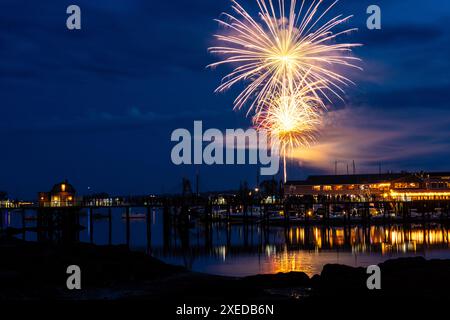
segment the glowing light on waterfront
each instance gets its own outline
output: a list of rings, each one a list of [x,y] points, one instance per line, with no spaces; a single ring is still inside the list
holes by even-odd
[[[339,35],[346,34],[357,29],[347,29],[337,32],[333,32],[336,28],[349,20],[352,16],[343,17],[339,15],[323,23],[324,16],[333,8],[337,1],[333,2],[329,7],[321,11],[322,0],[313,0],[309,7],[302,1],[300,6],[296,0],[287,1],[279,0],[277,6],[270,0],[256,0],[259,8],[259,15],[260,19],[256,20],[236,1],[232,0],[234,14],[223,13],[223,18],[216,20],[227,29],[223,34],[216,35],[217,40],[223,45],[210,48],[210,52],[224,56],[224,60],[211,64],[210,68],[225,64],[234,65],[234,70],[222,79],[222,83],[215,91],[222,92],[241,82],[247,85],[234,101],[234,109],[241,109],[244,105],[249,104],[247,115],[253,110],[257,113],[264,102],[271,98],[276,87],[281,83],[293,92],[301,82],[314,91],[314,96],[322,95],[326,99],[330,100],[328,96],[330,92],[338,97],[344,92],[342,88],[353,82],[333,68],[339,66],[358,68],[353,62],[359,58],[351,57],[351,50],[360,44],[342,43],[336,43],[336,39]],[[322,82],[324,87],[312,88],[311,83]]]
[[[423,192],[400,192],[392,191],[391,189],[391,196],[394,197],[398,197],[402,198],[407,197],[450,197],[450,192],[444,192],[446,191],[440,192],[429,191]]]

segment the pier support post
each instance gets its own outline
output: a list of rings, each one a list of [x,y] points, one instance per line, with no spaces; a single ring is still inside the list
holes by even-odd
[[[54,217],[56,209],[53,209],[53,208],[48,211],[46,219],[47,219],[48,235],[48,239],[51,241],[55,240],[54,239],[53,234],[54,236]]]
[[[425,221],[426,208],[426,204],[423,202],[421,203],[422,213],[422,220]]]
[[[170,210],[169,206],[166,202],[163,207],[163,247],[164,253],[167,253],[169,249],[171,240],[171,227],[170,214]]]
[[[26,214],[25,209],[22,209],[21,211],[22,227],[22,239],[25,240],[26,236]]]
[[[37,229],[37,239],[38,241],[42,241],[43,237],[43,214],[44,216],[43,210],[42,208],[38,208],[36,211],[37,219],[36,225]]]
[[[205,207],[205,218],[206,224],[207,224],[211,223],[212,219],[212,206],[209,201]]]
[[[449,205],[447,201],[447,203],[446,210],[445,210],[447,213],[447,222],[448,220],[448,215],[450,210],[450,206]]]
[[[75,235],[75,241],[78,242],[80,241],[80,235],[81,231],[80,224],[80,214],[81,210],[79,209],[75,209],[73,215],[74,213],[73,219],[74,223]]]
[[[151,211],[151,207],[147,207],[146,218],[146,227],[147,245],[147,250],[148,254],[151,254],[151,218],[152,220]]]
[[[226,237],[227,249],[228,251],[231,247],[231,224],[227,223],[226,228]]]
[[[89,210],[89,221],[90,239],[90,243],[93,243],[94,241],[94,208],[91,207]]]
[[[368,216],[370,211],[369,203],[367,202],[364,203],[363,218],[363,223],[366,224],[368,220]]]
[[[108,244],[111,245],[112,245],[112,210],[110,207],[108,210],[108,228],[109,232],[108,237]]]
[[[266,204],[265,203],[263,208],[264,212],[264,218],[267,225],[269,224],[269,214],[268,205]]]
[[[211,244],[211,224],[208,222],[207,222],[204,227],[204,244],[205,248],[209,254],[209,250],[211,249],[212,242]]]
[[[243,228],[244,247],[247,248],[248,248],[249,239],[249,235],[248,228],[249,227],[247,223],[246,223],[242,226]]]
[[[126,242],[128,247],[130,244],[130,213],[131,209],[130,207],[126,207]]]
[[[326,223],[327,223],[330,212],[330,204],[329,202],[325,202],[324,205],[325,209],[324,211],[323,222]]]
[[[244,219],[244,223],[247,224],[248,220],[248,206],[246,201],[243,206],[243,213]]]
[[[22,209],[20,210],[21,214],[21,218],[22,228],[23,230],[26,226],[25,211],[25,209]]]
[[[288,203],[285,203],[284,207],[284,211],[285,223],[287,226],[289,223],[289,213],[290,207]]]

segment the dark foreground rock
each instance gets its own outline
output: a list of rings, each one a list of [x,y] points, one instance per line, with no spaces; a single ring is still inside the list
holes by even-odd
[[[96,246],[88,244],[76,244],[69,246],[25,242],[9,238],[0,240],[0,300],[19,301],[62,300],[67,301],[84,299],[105,300],[147,300],[180,303],[223,303],[227,301],[234,301],[250,303],[291,303],[297,305],[336,303],[348,305],[358,301],[378,301],[387,302],[400,299],[420,302],[426,300],[433,301],[450,300],[450,260],[426,260],[420,257],[391,260],[381,264],[382,278],[382,290],[369,291],[366,286],[367,275],[365,269],[338,265],[326,265],[320,276],[309,277],[303,273],[292,273],[272,275],[260,275],[243,278],[234,278],[195,273],[180,267],[168,265],[143,253],[129,251],[125,246]],[[73,264],[80,266],[82,271],[82,290],[69,291],[66,287],[66,267]]]

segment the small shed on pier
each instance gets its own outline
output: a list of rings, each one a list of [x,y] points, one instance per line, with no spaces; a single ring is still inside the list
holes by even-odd
[[[50,192],[38,192],[39,205],[43,207],[44,206],[58,207],[65,206],[73,206],[75,202],[76,191],[74,187],[69,183],[67,179],[65,181],[58,183],[54,185]]]

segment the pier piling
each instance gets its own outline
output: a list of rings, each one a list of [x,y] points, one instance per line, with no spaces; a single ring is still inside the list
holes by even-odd
[[[108,232],[109,230],[108,237],[108,244],[111,245],[112,245],[112,210],[110,207],[108,210]]]
[[[147,207],[146,216],[146,227],[147,245],[147,250],[148,254],[151,254],[151,226],[152,220],[151,211],[151,207]]]
[[[128,207],[126,207],[126,243],[128,247],[130,244],[130,213],[131,209],[128,205]]]
[[[94,243],[94,210],[95,209],[91,208],[89,210],[89,223],[90,239],[90,243]]]

